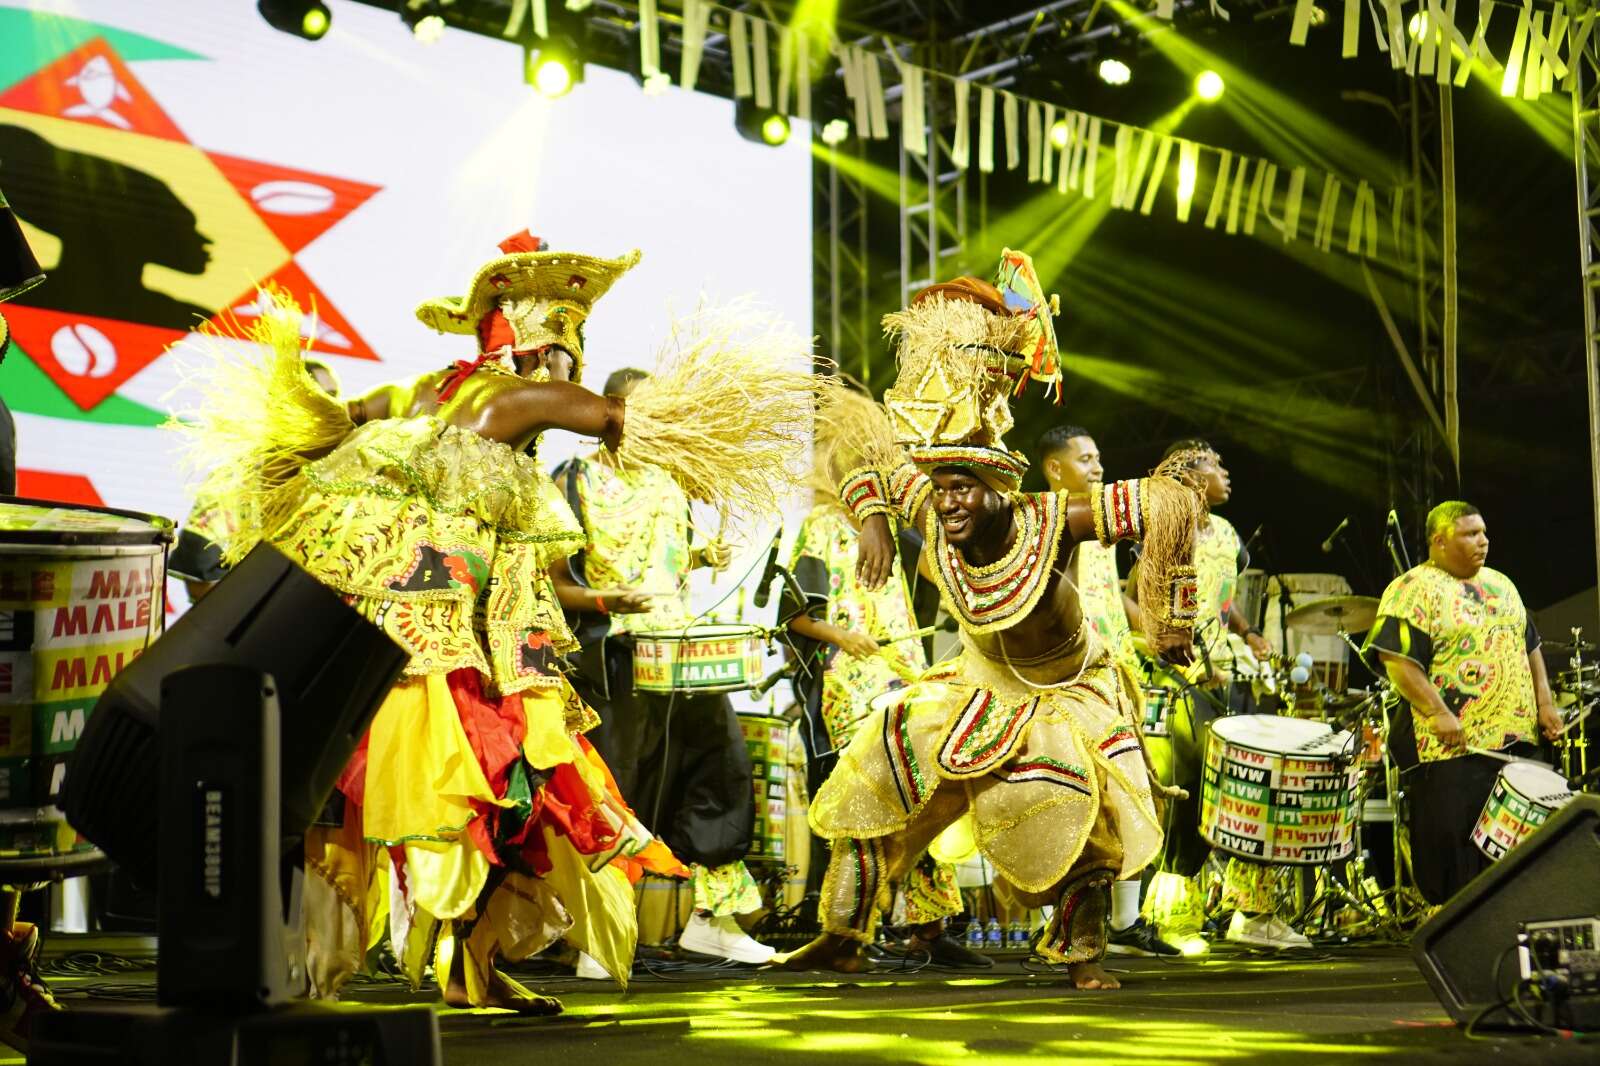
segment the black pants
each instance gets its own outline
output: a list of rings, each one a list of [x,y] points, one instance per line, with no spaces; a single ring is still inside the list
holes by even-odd
[[[1190,689],[1185,696],[1174,701],[1168,721],[1168,736],[1147,739],[1165,785],[1181,787],[1188,792],[1187,798],[1167,800],[1163,829],[1165,836],[1158,866],[1160,870],[1192,878],[1203,868],[1212,847],[1199,833],[1204,747],[1210,724],[1221,714],[1221,708],[1206,696],[1205,690]]]
[[[1466,755],[1420,764],[1404,772],[1402,780],[1407,799],[1412,865],[1419,891],[1430,903],[1443,904],[1493,863],[1471,840],[1472,831],[1505,762],[1482,755]],[[1531,743],[1517,743],[1506,751],[1521,758],[1536,757],[1539,749]]]
[[[621,792],[645,826],[662,839],[682,861],[714,867],[745,858],[752,844],[755,812],[751,762],[738,720],[727,696],[641,693],[633,692],[631,647],[625,639],[608,640],[604,660],[608,687],[580,674],[572,678],[575,689],[600,715],[603,723],[586,735],[610,767]]]

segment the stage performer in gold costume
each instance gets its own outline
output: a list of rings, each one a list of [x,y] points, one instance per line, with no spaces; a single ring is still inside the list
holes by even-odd
[[[895,553],[890,518],[916,523],[926,534],[920,567],[938,585],[945,608],[960,624],[962,649],[957,658],[934,666],[893,705],[868,717],[810,808],[811,828],[834,843],[820,908],[824,934],[785,960],[790,967],[860,971],[884,896],[944,828],[971,812],[978,847],[1029,907],[1054,904],[1053,917],[1036,939],[1035,952],[1048,961],[1067,964],[1078,988],[1117,988],[1099,962],[1105,952],[1109,885],[1142,869],[1160,848],[1161,832],[1137,725],[1140,704],[1085,619],[1064,561],[1080,540],[1142,539],[1151,645],[1171,658],[1187,658],[1194,614],[1193,540],[1203,505],[1195,489],[1164,474],[1106,485],[1087,495],[1018,493],[1027,461],[1004,446],[1011,391],[1035,376],[1060,389],[1052,313],[1027,256],[1007,250],[995,285],[971,276],[932,286],[884,323],[899,339],[897,381],[885,396],[895,435],[841,485],[841,499],[862,524],[859,575],[869,588],[883,584]]]
[[[747,514],[771,514],[810,424],[816,385],[801,337],[746,312],[707,312],[674,330],[655,374],[625,403],[556,378],[582,374],[584,321],[596,301],[638,260],[638,252],[613,260],[548,250],[524,231],[478,271],[466,296],[423,303],[417,317],[441,332],[477,334],[479,357],[339,404],[315,387],[300,361],[298,315],[288,306],[255,326],[256,360],[219,345],[191,431],[198,460],[235,472],[241,527],[225,546],[227,563],[266,540],[334,589],[412,654],[406,677],[388,695],[339,784],[343,822],[307,835],[308,964],[314,993],[330,996],[357,967],[386,912],[394,954],[415,984],[430,959],[447,1003],[554,1014],[561,1004],[523,988],[495,968],[495,958],[522,959],[563,937],[625,983],[637,938],[633,896],[619,859],[632,856],[674,870],[677,862],[637,822],[582,733],[597,720],[557,668],[557,657],[575,647],[546,575],[549,565],[582,545],[582,531],[535,457],[540,434],[555,428],[601,439],[624,468],[644,457],[673,476],[687,494]]]

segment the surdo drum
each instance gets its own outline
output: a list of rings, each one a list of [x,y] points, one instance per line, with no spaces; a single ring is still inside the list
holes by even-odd
[[[1201,835],[1218,850],[1263,863],[1317,865],[1347,858],[1354,850],[1355,792],[1362,770],[1353,753],[1354,738],[1321,722],[1267,715],[1236,715],[1215,720],[1207,737],[1201,807]]]

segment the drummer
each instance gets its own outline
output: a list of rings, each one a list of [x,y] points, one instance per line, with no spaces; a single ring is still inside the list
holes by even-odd
[[[1133,631],[1144,626],[1137,602],[1125,593],[1119,578],[1115,548],[1092,539],[1077,543],[1066,568],[1076,582],[1084,618],[1119,661],[1138,677],[1143,671],[1134,648]],[[1058,425],[1043,433],[1038,444],[1039,463],[1051,491],[1086,494],[1102,483],[1104,473],[1099,446],[1086,428],[1074,425]],[[1161,938],[1155,924],[1140,915],[1141,879],[1135,878],[1112,884],[1112,909],[1108,938],[1108,954],[1173,956],[1181,951]]]
[[[1249,562],[1240,538],[1233,526],[1214,510],[1231,499],[1231,479],[1218,451],[1203,439],[1184,439],[1170,444],[1165,457],[1183,453],[1195,455],[1190,471],[1204,485],[1209,512],[1202,522],[1195,550],[1199,607],[1195,643],[1200,674],[1196,688],[1191,691],[1192,724],[1189,730],[1175,729],[1174,746],[1193,745],[1189,750],[1174,753],[1174,766],[1188,768],[1175,783],[1190,790],[1190,799],[1174,803],[1175,820],[1163,859],[1163,869],[1190,878],[1187,892],[1162,891],[1163,898],[1179,898],[1190,908],[1200,894],[1196,879],[1210,850],[1198,833],[1200,778],[1206,724],[1220,714],[1254,711],[1250,685],[1237,683],[1230,634],[1240,637],[1255,656],[1264,661],[1274,653],[1269,641],[1246,620],[1235,599],[1239,575]],[[1227,940],[1256,948],[1309,948],[1310,942],[1275,914],[1280,894],[1280,867],[1230,857],[1224,873],[1222,903],[1234,911],[1225,935]]]
[[[1427,518],[1428,560],[1396,578],[1385,590],[1367,644],[1413,712],[1397,723],[1389,744],[1403,763],[1412,737],[1419,765],[1407,772],[1413,865],[1419,890],[1432,903],[1444,903],[1490,863],[1469,837],[1504,762],[1481,753],[1491,751],[1522,757],[1536,756],[1535,732],[1553,740],[1562,730],[1546,676],[1539,637],[1514,584],[1507,576],[1484,565],[1489,545],[1484,518],[1475,505],[1448,500],[1431,509]]]
[[[775,951],[746,935],[736,918],[761,908],[760,892],[743,861],[751,846],[755,814],[751,762],[736,714],[726,695],[634,692],[632,633],[683,630],[695,617],[689,603],[689,572],[703,566],[724,567],[732,554],[718,539],[692,549],[689,501],[671,478],[653,466],[618,470],[605,450],[564,463],[553,475],[585,529],[587,548],[551,571],[563,606],[575,615],[573,629],[582,646],[572,684],[601,718],[601,725],[587,735],[615,774],[619,789],[647,827],[693,868],[694,915],[678,940],[684,950],[751,964],[765,964]],[[607,378],[604,395],[626,398],[647,373],[623,368]]]

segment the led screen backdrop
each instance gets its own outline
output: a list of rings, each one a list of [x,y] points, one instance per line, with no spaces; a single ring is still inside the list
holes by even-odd
[[[638,246],[644,260],[600,302],[588,325],[588,385],[623,365],[647,365],[672,311],[692,309],[703,291],[718,300],[753,294],[810,333],[810,159],[803,127],[780,149],[751,144],[735,134],[730,102],[675,89],[647,97],[628,75],[597,68],[565,99],[544,100],[522,83],[520,49],[509,43],[453,31],[424,47],[392,12],[335,2],[331,32],[310,43],[269,29],[250,2],[83,0],[0,4],[0,181],[50,278],[6,309],[18,343],[0,371],[0,390],[17,416],[22,493],[184,517],[189,501],[161,424],[178,381],[169,347],[197,323],[225,311],[250,317],[257,283],[274,280],[320,311],[313,344],[352,392],[472,355],[471,339],[433,335],[411,313],[424,297],[460,293],[499,240],[525,226],[560,248],[613,256]],[[586,444],[556,433],[543,454],[551,465]]]

